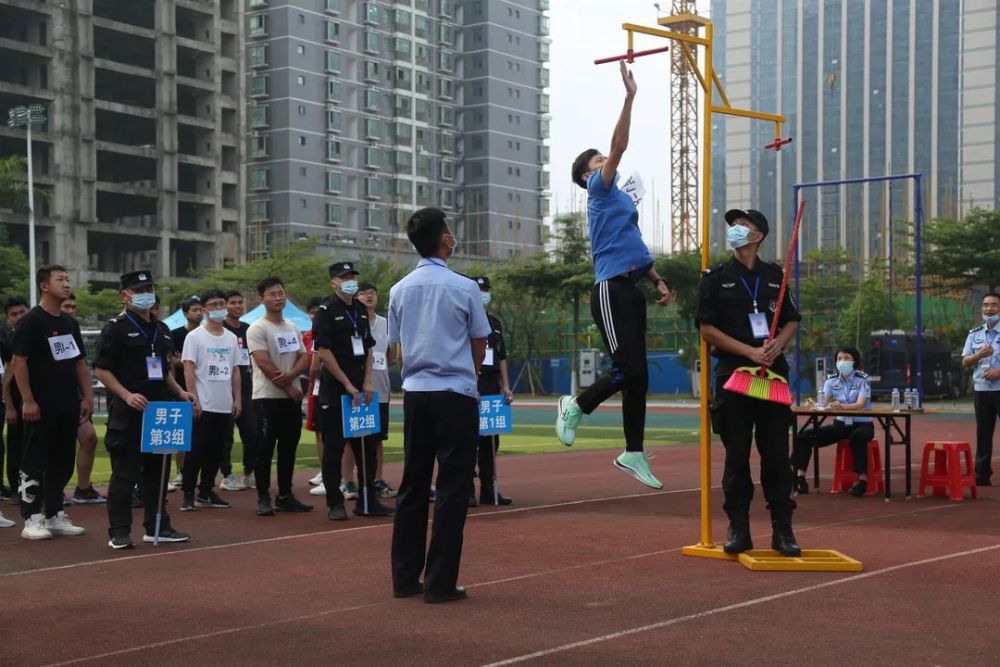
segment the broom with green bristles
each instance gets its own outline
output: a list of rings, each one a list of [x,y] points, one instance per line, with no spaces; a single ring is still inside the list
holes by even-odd
[[[725,390],[752,398],[788,405],[792,402],[787,379],[765,367],[739,367],[732,374],[724,386]],[[777,302],[771,324],[768,339],[774,339],[786,290],[789,277],[789,267],[792,262],[797,244],[797,237],[806,201],[802,200],[799,204],[792,232],[790,245],[787,256]]]

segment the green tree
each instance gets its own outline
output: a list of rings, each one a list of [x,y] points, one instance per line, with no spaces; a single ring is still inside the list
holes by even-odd
[[[0,209],[7,209],[19,213],[24,213],[28,211],[27,161],[25,157],[15,155],[0,159]],[[36,184],[34,193],[35,203],[50,200],[50,194],[47,189],[41,188]]]
[[[994,292],[1000,285],[1000,211],[978,208],[973,208],[962,220],[935,219],[925,226],[923,234],[924,251],[922,268],[925,274],[937,276],[960,288],[973,288],[981,285]]]
[[[7,297],[16,295],[27,297],[29,292],[28,274],[29,270],[28,260],[21,248],[10,244],[7,226],[0,226],[0,295]]]
[[[840,335],[835,325],[858,295],[859,282],[851,272],[851,266],[854,261],[844,248],[837,248],[811,251],[800,266],[800,294],[799,309],[805,320],[801,335],[803,352],[819,351],[839,344],[843,341],[856,339],[853,333],[849,338],[833,338]],[[789,290],[795,289],[790,279]]]
[[[903,328],[912,327],[912,322],[908,322],[898,301],[891,299],[885,284],[885,278],[882,271],[873,269],[861,283],[854,297],[837,322],[837,343],[853,342],[856,347],[862,347],[862,341],[866,340],[871,331],[889,328]]]

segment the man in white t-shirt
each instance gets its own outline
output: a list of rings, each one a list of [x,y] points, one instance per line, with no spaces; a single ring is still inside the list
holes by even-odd
[[[373,383],[379,399],[381,432],[376,436],[377,448],[377,462],[375,488],[381,498],[396,497],[397,491],[385,482],[383,474],[383,444],[388,437],[389,427],[390,386],[389,368],[394,362],[395,350],[394,346],[390,347],[388,341],[388,320],[375,312],[378,302],[378,289],[373,283],[364,282],[359,285],[359,291],[356,298],[366,307],[371,333],[376,345],[373,349]]]
[[[242,401],[240,388],[239,347],[237,337],[222,325],[227,313],[225,297],[223,291],[213,289],[206,292],[200,299],[206,316],[204,322],[185,337],[182,353],[185,384],[195,396],[194,406],[195,418],[191,452],[186,456],[182,469],[183,498],[179,510],[192,511],[200,507],[228,508],[232,505],[219,497],[212,488],[221,463],[226,436],[232,428],[232,420],[241,413]],[[201,476],[200,486],[196,497],[195,488],[199,472]]]
[[[262,280],[257,287],[258,294],[265,309],[265,315],[250,326],[247,332],[247,341],[253,368],[253,403],[258,416],[258,448],[255,466],[255,477],[258,494],[257,516],[272,516],[276,511],[295,512],[311,511],[313,506],[300,503],[292,493],[292,479],[298,443],[301,435],[302,421],[301,405],[303,398],[298,379],[307,366],[308,360],[300,331],[294,324],[285,320],[282,315],[286,302],[286,295],[280,278],[272,276]],[[272,460],[277,446],[277,467],[278,495],[273,506],[269,494]]]

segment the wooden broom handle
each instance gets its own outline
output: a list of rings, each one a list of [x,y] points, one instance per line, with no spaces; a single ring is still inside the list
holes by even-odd
[[[793,228],[789,247],[784,268],[778,299],[771,325],[769,334],[769,338],[773,339],[775,335],[784,298],[787,288],[789,277],[789,268],[793,260],[795,251],[797,246],[797,238],[806,202],[805,200],[800,200]]]

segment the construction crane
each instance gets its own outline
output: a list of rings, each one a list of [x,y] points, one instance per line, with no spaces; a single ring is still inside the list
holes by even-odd
[[[698,125],[699,115],[697,102],[699,83],[689,61],[680,48],[671,50],[670,119],[671,153],[671,251],[695,251],[699,247],[698,240],[699,201],[698,194]],[[696,0],[672,0],[672,13],[675,19],[682,19],[686,15],[697,15]],[[697,35],[699,26],[695,21],[671,21],[670,28],[679,33],[687,35]]]

